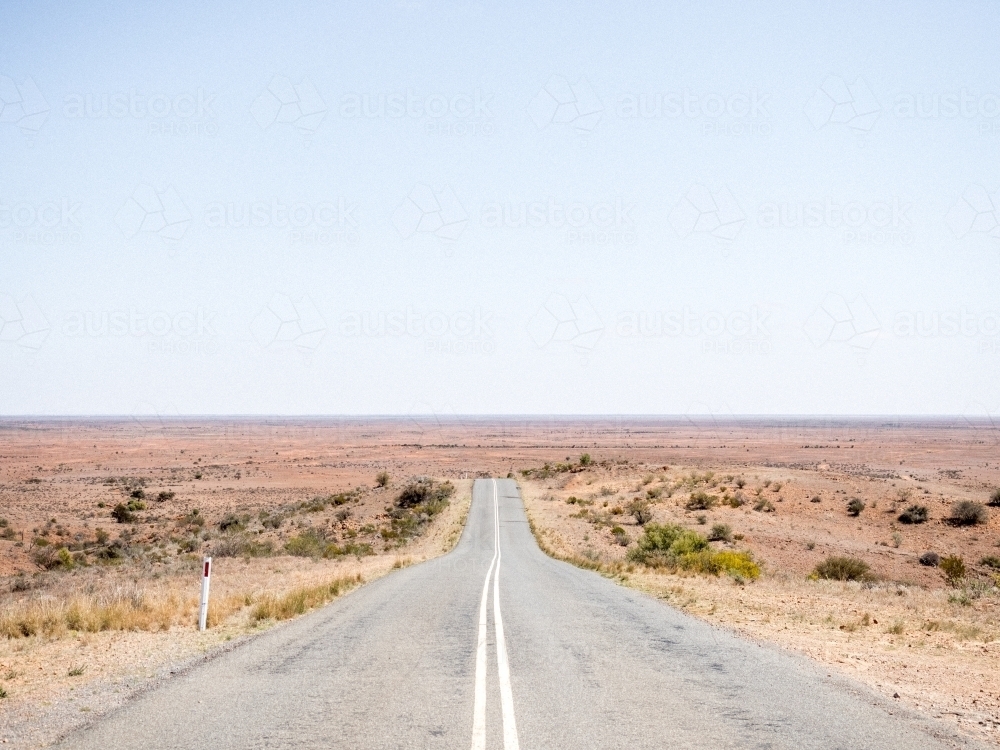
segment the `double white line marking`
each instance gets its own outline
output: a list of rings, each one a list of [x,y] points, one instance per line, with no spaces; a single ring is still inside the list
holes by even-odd
[[[494,478],[493,483],[495,551],[484,583],[480,608],[477,650],[472,750],[485,750],[486,738],[486,682],[487,660],[486,638],[487,634],[487,609],[489,582],[495,571],[493,591],[493,604],[497,651],[497,660],[503,723],[504,750],[519,750],[519,746],[514,711],[508,659],[503,629],[499,595],[499,580],[501,556],[499,535],[500,531],[497,482]]]

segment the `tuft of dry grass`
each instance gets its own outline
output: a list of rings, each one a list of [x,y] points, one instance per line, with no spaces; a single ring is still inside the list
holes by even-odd
[[[284,620],[303,614],[311,609],[325,605],[342,594],[363,583],[363,576],[359,574],[352,576],[342,576],[320,585],[298,587],[281,596],[265,595],[256,603],[250,618],[256,622],[269,619]]]
[[[149,631],[168,630],[180,621],[192,618],[198,602],[195,597],[182,597],[172,590],[156,598],[149,597],[144,589],[136,585],[125,584],[99,594],[79,595],[64,599],[48,596],[12,603],[0,616],[0,636],[12,639],[43,635],[49,637],[60,637],[69,631],[93,633],[107,631]]]

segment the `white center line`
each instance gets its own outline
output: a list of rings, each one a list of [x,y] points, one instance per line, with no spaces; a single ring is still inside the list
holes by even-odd
[[[514,710],[508,658],[503,630],[499,594],[500,563],[502,558],[499,545],[499,515],[496,480],[493,481],[497,543],[497,560],[496,573],[494,579],[494,614],[497,648],[497,659],[503,721],[504,750],[518,750],[519,748]]]
[[[495,548],[494,555],[484,582],[480,608],[476,664],[476,674],[474,708],[474,719],[472,739],[472,750],[485,750],[486,673],[487,669],[487,651],[486,647],[487,625],[487,608],[489,583],[499,552],[499,540],[496,531],[496,509],[494,526],[495,536]],[[494,496],[495,503],[496,507],[496,496]]]
[[[494,616],[497,645],[497,659],[503,723],[504,750],[519,750],[510,679],[509,665],[503,629],[499,598],[500,542],[499,509],[497,483],[494,478],[493,483],[494,515],[494,534],[495,544],[494,555],[485,579],[480,608],[477,649],[472,750],[485,750],[486,738],[485,716],[486,710],[486,688],[487,654],[486,650],[487,610],[489,582],[495,567],[494,588]]]

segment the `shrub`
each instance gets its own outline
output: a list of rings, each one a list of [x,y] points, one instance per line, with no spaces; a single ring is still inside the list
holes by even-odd
[[[383,470],[376,475],[376,485],[379,487],[388,487],[390,480],[390,476],[387,471]]]
[[[145,510],[147,506],[143,500],[138,498],[132,498],[127,504],[128,510],[133,511],[138,511]]]
[[[642,526],[648,523],[652,520],[652,514],[646,502],[637,499],[630,502],[626,509],[629,514],[632,515],[637,525]]]
[[[290,539],[285,543],[285,551],[290,555],[302,557],[321,557],[326,547],[326,541],[324,536],[320,532],[310,529]]]
[[[130,498],[137,500],[143,500],[145,497],[145,493],[143,489],[139,488],[133,490],[130,494]]]
[[[763,498],[761,498],[755,503],[754,508],[755,511],[764,512],[775,512],[775,507],[771,501]]]
[[[848,515],[855,517],[859,516],[866,506],[863,500],[855,497],[850,499],[847,505],[847,509]]]
[[[177,494],[173,491],[160,491],[156,498],[158,502],[163,502],[173,500]]]
[[[748,552],[723,551],[715,552],[708,547],[708,540],[699,534],[676,525],[651,523],[646,525],[636,547],[629,552],[628,559],[654,567],[664,567],[714,575],[729,573],[740,579],[757,579],[761,571]]]
[[[117,523],[128,523],[134,521],[134,514],[128,506],[122,503],[120,503],[115,506],[111,512],[111,516]]]
[[[994,489],[990,497],[988,504],[993,507],[1000,507],[1000,488],[996,488],[998,489]]]
[[[948,582],[953,585],[965,578],[966,572],[964,561],[960,556],[951,555],[941,559],[939,566],[944,573]]]
[[[738,580],[744,579],[755,580],[760,576],[760,568],[753,560],[749,553],[726,550],[713,553],[712,562],[720,568],[720,572],[726,572]]]
[[[591,464],[592,460],[590,454],[585,453],[580,456],[579,462],[581,466],[587,466]]]
[[[810,500],[811,503],[820,503],[822,498],[818,495],[814,495]]]
[[[730,542],[732,539],[732,531],[730,526],[726,524],[714,524],[708,535],[708,541],[719,541]]]
[[[429,479],[415,481],[406,486],[396,498],[396,508],[413,508],[417,506],[427,506],[442,503],[447,504],[448,500],[454,491],[453,485],[449,482],[438,484]]]
[[[898,520],[905,524],[919,524],[928,521],[928,511],[927,507],[919,505],[912,505],[908,507],[899,515]]]
[[[220,521],[219,526],[220,531],[225,532],[232,532],[242,530],[245,524],[243,520],[235,515],[236,514],[229,513]]]
[[[216,541],[212,548],[212,557],[241,557],[256,558],[270,556],[273,551],[273,546],[270,542],[257,540],[243,533],[228,534]]]
[[[870,574],[870,566],[860,559],[848,557],[830,556],[817,565],[814,571],[814,575],[819,578],[843,581],[861,581],[870,580],[874,577]]]
[[[735,483],[736,487],[740,488],[740,489],[744,488],[746,484],[746,480],[741,477],[737,479]]]
[[[269,619],[284,620],[302,614],[310,609],[323,605],[362,582],[360,574],[355,577],[343,577],[321,585],[296,589],[282,596],[266,595],[256,604],[251,614],[252,620],[256,622]]]
[[[920,564],[929,567],[937,567],[940,562],[940,558],[938,554],[931,551],[920,554],[919,560]]]
[[[615,542],[621,546],[627,547],[630,541],[627,533],[623,527],[619,526],[614,526],[611,530],[612,538],[613,536]]]
[[[707,539],[698,534],[673,524],[661,524],[647,523],[644,529],[642,537],[638,540],[638,546],[633,552],[632,557],[639,562],[645,562],[648,557],[658,554],[665,554],[680,555],[699,551],[708,547]]]
[[[743,493],[738,490],[734,495],[728,498],[727,503],[730,507],[736,508],[741,507],[746,504],[747,500]]]
[[[684,507],[688,510],[706,510],[710,509],[716,505],[718,498],[701,491],[691,493],[690,497]]]
[[[989,556],[981,559],[980,562],[981,565],[991,568],[995,570],[1000,570],[1000,558],[993,556]]]
[[[71,570],[75,565],[75,561],[73,556],[66,547],[55,548],[47,545],[34,554],[34,561],[40,566],[47,570],[54,570],[58,569]]]
[[[982,524],[986,523],[988,519],[988,513],[984,505],[980,503],[972,501],[965,500],[956,502],[952,507],[951,515],[949,519],[953,525],[960,526],[968,526]]]

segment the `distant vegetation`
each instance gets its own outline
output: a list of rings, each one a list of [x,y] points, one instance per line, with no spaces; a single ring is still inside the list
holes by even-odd
[[[636,546],[629,551],[627,559],[652,567],[661,567],[715,575],[727,573],[739,579],[757,579],[761,571],[748,552],[725,551],[712,550],[706,537],[677,525],[648,523]]]
[[[844,581],[860,581],[871,580],[875,577],[870,573],[870,566],[860,559],[843,556],[830,556],[816,566],[813,576],[817,578]]]
[[[951,515],[949,519],[951,523],[957,526],[967,526],[985,524],[988,520],[988,512],[983,504],[977,502],[966,500],[955,502],[952,508]]]

